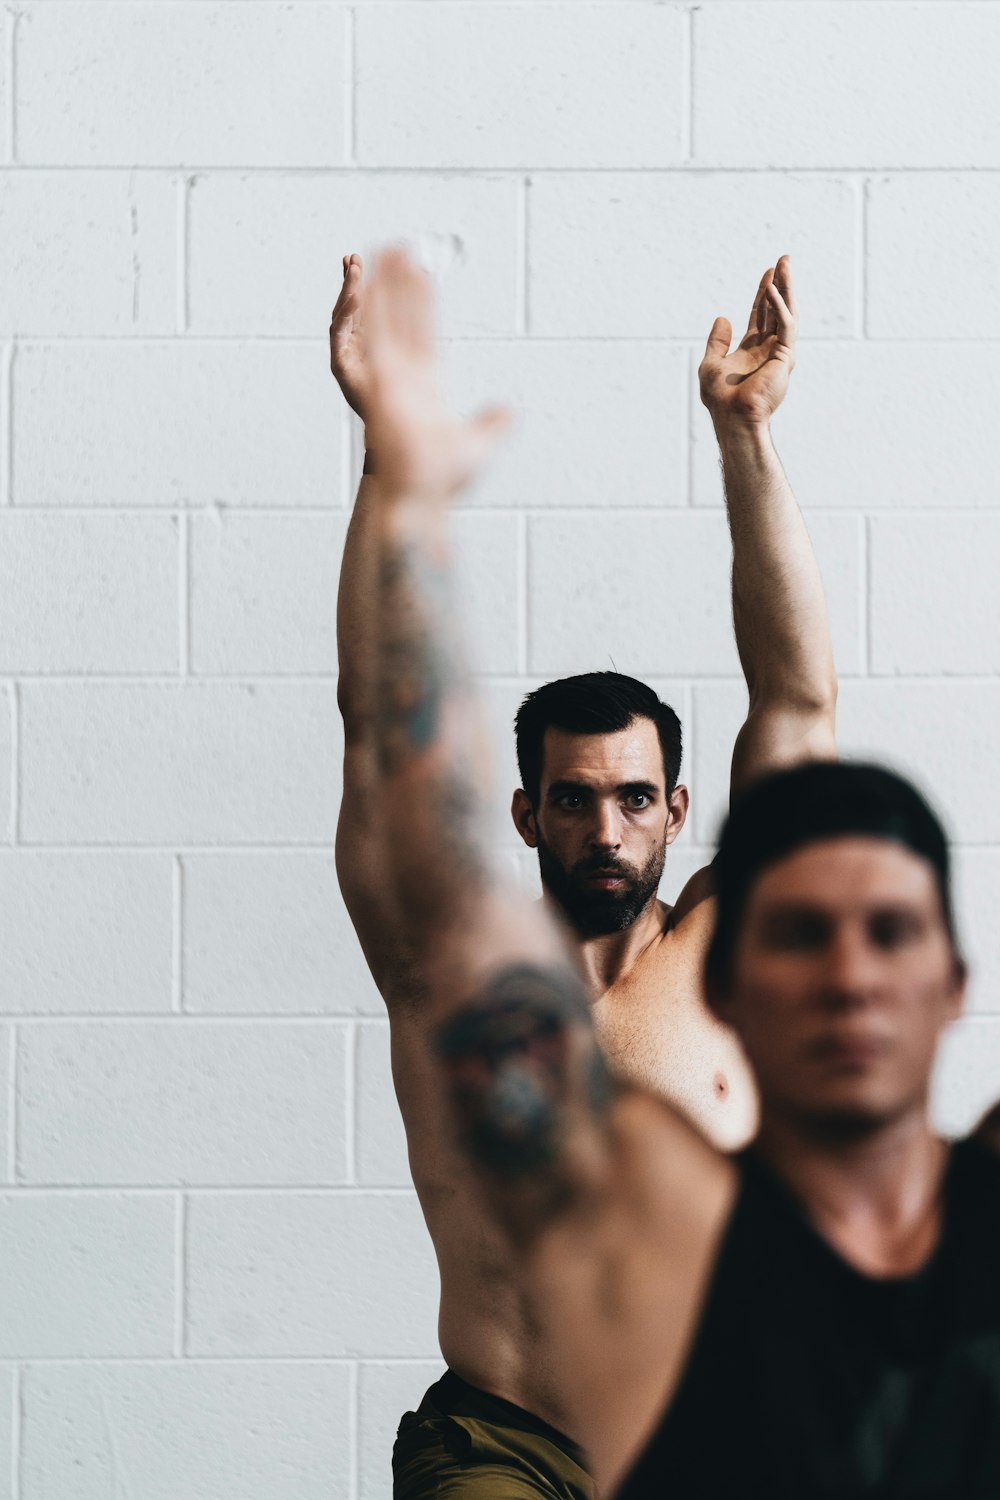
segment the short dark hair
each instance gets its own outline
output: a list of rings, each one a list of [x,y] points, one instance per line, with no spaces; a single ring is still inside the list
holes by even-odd
[[[736,801],[721,830],[713,871],[717,900],[715,926],[706,958],[706,985],[709,995],[724,995],[731,984],[733,956],[749,893],[761,870],[803,846],[824,839],[855,834],[895,840],[930,863],[938,886],[944,919],[958,962],[962,963],[957,942],[951,895],[948,843],[942,824],[918,790],[906,779],[884,767],[870,763],[817,761],[772,773],[751,784]]]
[[[647,684],[612,670],[575,675],[545,684],[524,697],[515,718],[516,747],[522,787],[534,808],[540,799],[545,730],[552,728],[575,734],[603,734],[627,729],[637,718],[649,719],[655,724],[661,744],[667,791],[672,793],[679,777],[682,751],[681,726],[677,715]]]

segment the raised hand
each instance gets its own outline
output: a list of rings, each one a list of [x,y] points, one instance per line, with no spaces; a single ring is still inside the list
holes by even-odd
[[[403,249],[392,248],[377,255],[367,289],[361,340],[361,365],[364,371],[366,440],[374,458],[381,485],[393,493],[446,499],[469,482],[481,467],[511,420],[508,411],[496,407],[467,420],[452,412],[437,389],[432,290],[430,280]]]
[[[752,425],[765,425],[784,398],[794,363],[798,315],[791,278],[789,257],[785,255],[763,274],[750,314],[747,330],[739,345],[730,352],[733,331],[729,321],[721,316],[714,321],[699,370],[701,397],[716,422],[734,420]]]
[[[365,422],[366,414],[368,377],[362,342],[362,322],[364,306],[364,292],[362,284],[362,261],[358,254],[343,256],[343,285],[331,315],[330,334],[331,369],[349,405]]]

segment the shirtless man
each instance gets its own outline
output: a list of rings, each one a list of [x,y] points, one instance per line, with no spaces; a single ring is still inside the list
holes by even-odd
[[[688,812],[688,790],[678,783],[681,729],[675,714],[647,686],[617,673],[596,673],[548,684],[528,697],[518,715],[517,742],[523,786],[514,793],[511,813],[521,838],[538,851],[544,890],[572,927],[602,1043],[616,1071],[680,1103],[716,1144],[733,1149],[750,1139],[756,1114],[753,1089],[739,1044],[704,1006],[699,974],[712,918],[709,871],[691,878],[672,910],[656,898],[666,847],[678,836]],[[806,529],[770,437],[769,419],[783,399],[794,360],[797,315],[787,256],[758,286],[745,338],[730,354],[731,324],[715,320],[700,371],[702,399],[711,411],[721,451],[734,553],[732,584],[735,635],[749,690],[749,713],[735,744],[731,777],[734,792],[760,772],[791,762],[833,756],[836,685],[821,581]],[[351,791],[365,748],[364,718],[354,710],[371,686],[371,550],[366,540],[370,508],[377,503],[378,475],[363,477],[343,562],[339,619],[342,704],[350,746],[345,766],[341,879],[344,895],[365,947],[384,942],[387,925],[378,870],[360,871],[356,856],[361,835],[373,859],[369,811]],[[360,257],[350,256],[331,328],[332,366],[348,402],[365,419],[367,391],[359,328],[364,298]]]
[[[491,867],[484,812],[487,744],[447,599],[449,502],[483,461],[500,419],[456,420],[438,398],[431,369],[430,294],[425,279],[399,251],[380,256],[370,290],[371,431],[383,483],[373,535],[378,558],[379,682],[375,793],[388,829],[384,878],[422,983],[422,1034],[460,1146],[473,1166],[532,1323],[550,1411],[585,1443],[598,1494],[623,1500],[718,1500],[738,1494],[750,1500],[985,1500],[1000,1493],[1000,1174],[995,1112],[975,1138],[950,1146],[929,1127],[929,1076],[941,1031],[960,1013],[966,983],[952,918],[947,844],[939,822],[911,785],[878,767],[812,762],[755,781],[735,803],[714,865],[716,917],[704,971],[710,1003],[740,1035],[760,1089],[761,1125],[755,1145],[736,1160],[723,1156],[668,1102],[612,1079],[595,1038],[586,988],[547,909],[503,885]],[[573,1494],[560,1479],[543,1488],[501,1483],[498,1465],[480,1494]],[[441,1495],[476,1492],[443,1482]],[[476,1462],[475,1430],[464,1451]]]
[[[443,1125],[438,1088],[426,1052],[427,1017],[424,982],[403,941],[404,917],[393,903],[386,878],[388,831],[380,794],[377,755],[378,525],[385,489],[381,454],[371,442],[344,553],[338,611],[340,702],[345,724],[344,797],[336,847],[343,895],[390,1015],[394,1080],[408,1138],[413,1178],[438,1255],[442,1281],[440,1339],[450,1374],[403,1423],[394,1457],[398,1497],[438,1493],[447,1473],[463,1496],[487,1480],[490,1453],[508,1477],[517,1468],[528,1495],[588,1493],[578,1454],[562,1431],[564,1416],[501,1239],[468,1194],[468,1171]],[[610,672],[548,685],[528,697],[517,718],[522,783],[511,809],[521,837],[538,850],[546,893],[567,919],[603,1046],[617,1074],[678,1103],[718,1146],[745,1144],[754,1124],[754,1093],[739,1043],[704,1004],[701,971],[713,917],[709,871],[691,878],[672,910],[656,898],[666,847],[676,838],[687,814],[688,790],[679,784],[680,730],[675,715],[643,684]],[[821,582],[806,530],[770,439],[768,420],[784,396],[794,357],[796,312],[786,256],[760,282],[745,337],[731,355],[729,322],[716,319],[701,368],[701,388],[719,434],[734,547],[733,602],[737,641],[750,692],[750,709],[733,754],[733,787],[778,765],[834,754],[835,682]],[[360,259],[350,256],[331,326],[332,367],[351,406],[369,423],[372,373],[365,355],[365,306]],[[536,1444],[531,1459],[510,1457],[512,1423],[533,1423],[516,1441]],[[442,1421],[467,1424],[449,1446],[442,1439]],[[503,1428],[505,1457],[497,1457],[496,1432]]]

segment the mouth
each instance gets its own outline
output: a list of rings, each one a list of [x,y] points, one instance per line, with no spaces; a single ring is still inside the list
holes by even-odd
[[[624,877],[612,872],[597,871],[587,876],[586,882],[589,887],[600,890],[613,890],[625,884]]]
[[[809,1049],[813,1058],[835,1068],[854,1071],[867,1069],[889,1054],[892,1045],[887,1037],[859,1034],[834,1034],[817,1038]]]

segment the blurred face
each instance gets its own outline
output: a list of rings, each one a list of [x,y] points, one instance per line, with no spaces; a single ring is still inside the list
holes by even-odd
[[[655,723],[639,718],[627,729],[609,734],[577,735],[551,728],[545,734],[539,805],[534,809],[523,791],[516,791],[511,813],[525,843],[538,851],[542,883],[581,935],[588,936],[625,930],[655,898],[664,863],[665,847],[682,827],[687,806],[687,789],[677,788],[671,798],[667,796],[662,751]]]
[[[811,843],[764,870],[751,888],[734,954],[731,990],[717,1005],[721,1017],[736,1027],[758,1078],[764,1114],[776,1113],[804,1124],[851,1131],[868,1131],[925,1108],[931,1069],[941,1031],[960,1011],[965,983],[945,925],[933,868],[916,854],[889,840],[851,835]]]

